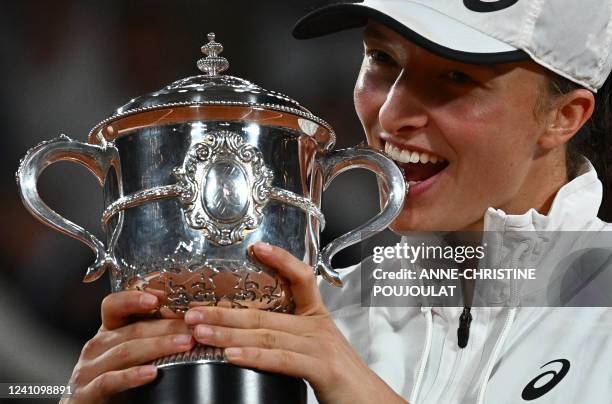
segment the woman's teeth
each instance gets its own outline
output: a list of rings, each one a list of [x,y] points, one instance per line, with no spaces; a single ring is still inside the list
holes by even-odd
[[[429,163],[433,163],[433,164],[445,162],[446,160],[442,157],[431,154],[424,152],[411,151],[399,148],[387,142],[384,149],[385,153],[391,158],[396,161],[400,163],[419,163],[424,164]]]

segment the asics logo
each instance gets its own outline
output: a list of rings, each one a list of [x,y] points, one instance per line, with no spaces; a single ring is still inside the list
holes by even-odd
[[[463,0],[464,4],[469,10],[476,12],[493,12],[502,10],[510,7],[517,3],[520,0],[501,0],[493,1],[471,0]]]
[[[525,388],[523,389],[521,397],[526,401],[534,400],[542,396],[547,393],[557,385],[567,374],[570,368],[570,362],[566,359],[558,359],[549,362],[542,366],[541,369],[553,363],[557,363],[561,364],[561,369],[557,370],[549,370],[539,375],[529,382]],[[543,377],[549,379],[543,384],[536,386]],[[551,376],[552,374],[552,378],[548,378]]]

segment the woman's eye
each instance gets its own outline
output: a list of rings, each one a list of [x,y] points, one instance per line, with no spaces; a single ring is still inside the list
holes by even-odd
[[[376,49],[366,50],[366,56],[370,62],[377,64],[381,64],[390,65],[394,64],[394,60],[391,56],[384,52]]]
[[[475,80],[470,76],[460,71],[448,71],[444,76],[449,80],[455,83],[460,84],[470,84],[475,83]]]

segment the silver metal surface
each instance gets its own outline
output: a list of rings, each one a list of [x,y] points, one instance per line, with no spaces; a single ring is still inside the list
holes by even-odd
[[[246,247],[259,239],[283,247],[314,267],[330,282],[337,285],[341,284],[338,274],[330,268],[331,257],[341,249],[360,240],[362,234],[370,234],[387,226],[401,210],[405,188],[401,172],[393,162],[376,151],[363,147],[324,153],[310,136],[280,128],[260,126],[255,130],[248,123],[230,122],[192,122],[136,130],[103,148],[79,143],[64,137],[36,146],[24,158],[18,176],[23,201],[33,214],[47,224],[84,242],[92,248],[98,257],[85,278],[89,281],[95,279],[109,266],[113,271],[111,275],[114,291],[135,287],[144,288],[150,280],[167,272],[173,273],[205,271],[211,260],[224,260],[228,262],[251,262]],[[109,242],[107,249],[94,236],[55,213],[39,199],[35,185],[37,176],[50,163],[59,160],[58,156],[65,160],[79,161],[92,169],[105,186],[106,209],[104,216]],[[389,190],[387,204],[381,213],[362,226],[332,242],[318,254],[319,233],[323,224],[319,210],[321,191],[339,173],[356,166],[369,169],[381,177]],[[241,210],[237,221],[224,221],[209,215],[201,192],[212,189],[214,195],[223,195],[223,175],[216,187],[210,188],[210,170],[217,161],[236,161],[237,150],[243,150],[246,156],[265,163],[255,168],[237,168],[248,174],[240,188],[230,181],[227,196],[249,193],[248,213],[260,211],[260,217],[255,219]],[[226,299],[245,305],[240,294],[216,296],[208,295],[214,304]],[[190,305],[165,302],[166,306],[178,312]],[[234,139],[233,152],[219,145],[226,144],[224,139]],[[233,288],[240,290],[240,276],[232,276]],[[175,283],[169,279],[164,291],[169,292]],[[256,178],[253,171],[273,173]],[[176,182],[176,173],[183,175],[184,182]],[[191,161],[200,153],[200,164]],[[268,182],[270,188],[253,186]],[[197,218],[205,217],[213,228]],[[232,233],[238,221],[240,231]],[[230,204],[222,203],[219,208],[226,208]],[[190,209],[190,204],[197,204],[198,208]],[[212,198],[213,205],[220,201]],[[193,177],[185,175],[191,170]]]
[[[210,41],[201,48],[202,53],[207,56],[197,61],[197,67],[203,72],[210,76],[215,76],[229,68],[229,63],[226,58],[218,56],[223,50],[223,46],[219,43],[215,41],[215,33],[208,33],[208,40]]]
[[[105,229],[108,221],[122,210],[130,208],[150,201],[180,197],[189,191],[180,184],[173,184],[175,185],[162,186],[140,191],[133,194],[122,197],[115,201],[104,210],[101,224]],[[325,219],[323,214],[319,208],[310,200],[290,192],[272,186],[269,190],[269,198],[295,206],[314,216],[320,224],[322,231],[325,226]]]
[[[189,189],[180,184],[161,186],[137,192],[120,198],[107,207],[103,213],[101,225],[105,230],[107,224],[110,219],[121,211],[148,202],[163,199],[168,199],[177,197],[184,198],[184,195],[188,195]],[[320,225],[322,231],[325,226],[325,219],[323,214],[319,208],[310,200],[299,196],[294,193],[275,187],[270,187],[269,191],[269,198],[292,205],[303,210],[316,218]]]
[[[159,368],[166,368],[179,365],[210,363],[220,363],[225,362],[224,357],[224,349],[216,347],[197,344],[193,349],[188,351],[171,355],[157,359],[152,364],[157,366]]]
[[[229,245],[243,240],[245,234],[258,226],[262,218],[262,210],[270,198],[293,205],[315,216],[324,228],[324,216],[317,206],[309,200],[291,192],[271,186],[273,172],[265,166],[263,157],[257,148],[245,143],[240,134],[225,131],[208,133],[204,141],[193,146],[188,153],[182,167],[175,169],[174,173],[179,180],[178,184],[162,186],[140,191],[120,198],[107,207],[103,213],[102,224],[105,228],[110,219],[121,210],[137,206],[146,202],[177,197],[182,201],[186,219],[192,228],[205,230],[207,238],[220,245]]]
[[[272,187],[269,192],[270,192],[269,198],[277,201],[292,205],[306,212],[317,220],[321,232],[325,227],[325,219],[324,215],[319,208],[309,199],[304,198],[294,193],[280,188]]]
[[[336,176],[350,169],[363,168],[375,173],[382,181],[386,190],[386,203],[381,212],[357,228],[337,238],[331,242],[320,252],[317,262],[317,273],[322,275],[327,281],[336,286],[341,286],[342,282],[337,272],[332,269],[331,260],[336,253],[345,248],[369,237],[387,227],[401,212],[408,185],[404,181],[402,172],[394,162],[379,152],[366,146],[357,147],[335,151],[319,157],[324,179],[324,190]]]
[[[268,202],[273,172],[266,167],[261,152],[255,147],[245,142],[240,134],[229,131],[208,132],[203,141],[192,146],[188,152],[182,166],[174,171],[180,182],[187,191],[182,194],[183,209],[187,221],[193,229],[203,229],[208,239],[219,245],[230,245],[242,241],[246,235],[258,227],[263,217],[263,209]]]
[[[108,267],[113,291],[129,289],[159,290],[161,316],[176,316],[197,305],[251,308],[289,313],[295,310],[289,285],[271,269],[264,266],[251,254],[250,245],[260,240],[282,247],[309,265],[333,285],[341,285],[340,276],[331,268],[331,258],[340,250],[388,226],[401,210],[406,189],[402,173],[395,163],[377,151],[364,147],[332,151],[334,134],[327,124],[287,97],[265,90],[241,79],[219,75],[224,64],[209,59],[207,74],[176,82],[159,92],[133,100],[91,131],[88,145],[63,136],[40,144],[28,151],[16,175],[23,203],[32,214],[44,223],[87,244],[96,253],[96,259],[85,275],[85,281],[95,280]],[[51,210],[40,198],[36,190],[37,177],[48,165],[61,160],[78,162],[92,171],[104,188],[104,211],[102,219],[107,238],[106,246],[90,233]],[[386,204],[380,213],[358,228],[336,239],[319,251],[319,234],[325,222],[320,209],[322,191],[337,175],[351,168],[365,168],[379,175],[386,190]],[[210,37],[208,56],[218,58],[221,47]],[[205,354],[195,360],[209,360]]]
[[[121,197],[106,207],[103,213],[101,223],[102,227],[106,230],[108,222],[112,217],[120,213],[122,210],[137,206],[147,202],[164,199],[168,199],[176,197],[180,197],[182,193],[189,191],[179,184],[174,184],[172,185],[160,186],[144,190],[128,195]]]
[[[110,117],[104,120],[92,128],[89,135],[90,143],[93,138],[112,140],[114,135],[105,130],[114,122],[122,118],[147,111],[190,106],[239,106],[285,112],[302,118],[314,125],[323,127],[329,136],[322,140],[324,149],[332,149],[335,143],[335,133],[329,124],[315,115],[291,98],[279,92],[265,89],[241,78],[219,74],[229,67],[229,62],[224,58],[217,55],[224,49],[221,44],[215,41],[214,32],[208,35],[209,43],[202,46],[202,52],[208,56],[199,60],[196,66],[206,74],[186,78],[176,81],[158,91],[135,98],[120,108]]]
[[[50,165],[58,161],[71,161],[81,164],[94,174],[101,185],[105,183],[108,171],[112,168],[120,173],[118,150],[111,145],[98,146],[86,144],[73,140],[63,134],[56,138],[42,142],[27,151],[26,155],[21,160],[16,175],[17,183],[21,198],[26,208],[32,215],[43,223],[82,242],[91,248],[95,255],[95,261],[87,270],[84,281],[88,283],[99,278],[107,268],[117,266],[113,257],[112,242],[116,239],[117,233],[108,234],[112,244],[107,249],[103,243],[90,232],[66,219],[53,210],[41,200],[37,190],[37,181],[40,174]]]
[[[328,123],[307,111],[293,107],[272,103],[241,101],[213,100],[204,100],[200,101],[195,100],[191,101],[177,101],[133,108],[122,107],[112,116],[103,120],[91,129],[88,136],[90,140],[94,139],[98,142],[111,141],[115,139],[107,139],[108,128],[111,128],[111,124],[122,118],[128,117],[150,111],[161,110],[166,110],[185,107],[197,107],[195,106],[208,107],[216,106],[223,107],[243,107],[255,110],[269,110],[287,113],[301,118],[307,121],[301,125],[309,127],[308,135],[317,131],[311,127],[317,128],[319,125],[326,130],[330,138],[323,142],[325,149],[330,150],[334,147],[336,140],[336,134]],[[240,96],[244,95],[246,91],[240,89],[241,86],[235,86],[238,88],[237,93]],[[229,76],[222,76],[223,79],[244,80]],[[193,76],[193,81],[200,80],[206,76]]]

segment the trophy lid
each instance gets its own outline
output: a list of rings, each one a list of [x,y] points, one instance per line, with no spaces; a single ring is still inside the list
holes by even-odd
[[[228,120],[263,121],[293,128],[313,136],[326,149],[332,148],[335,142],[335,133],[328,123],[314,115],[310,111],[288,96],[275,91],[267,90],[242,78],[221,74],[230,67],[227,59],[219,55],[223,50],[223,46],[215,40],[215,33],[208,33],[208,43],[200,48],[205,57],[198,60],[197,66],[204,74],[178,80],[158,91],[134,98],[115,111],[113,115],[96,125],[89,133],[89,143],[101,143],[112,140],[133,129],[173,122],[222,119]],[[272,111],[278,119],[270,121]]]

